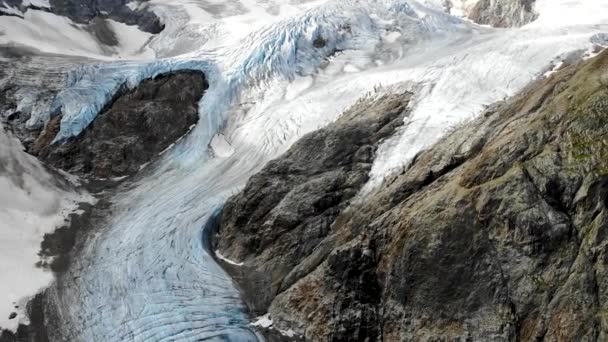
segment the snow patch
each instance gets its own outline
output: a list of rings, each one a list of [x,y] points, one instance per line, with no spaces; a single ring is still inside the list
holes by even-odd
[[[29,6],[33,6],[41,8],[50,8],[51,6],[49,0],[23,0],[23,6],[27,7]]]
[[[134,11],[138,10],[141,3],[141,2],[136,0],[134,1],[127,2],[125,6]]]
[[[355,66],[351,64],[348,64],[344,66],[343,71],[346,73],[353,73],[358,72],[361,70]]]
[[[225,158],[231,156],[235,151],[230,144],[226,141],[226,137],[222,134],[216,134],[213,138],[210,144],[213,154],[217,157],[221,158]]]
[[[542,75],[542,78],[546,78],[558,71],[559,71],[564,64],[564,61],[561,60],[554,64],[554,65],[551,70],[549,70]]]
[[[269,328],[273,325],[273,321],[271,318],[269,313],[265,313],[267,314],[258,317],[254,319],[254,321],[250,324],[253,326],[265,328]]]
[[[18,8],[12,7],[7,4],[4,2],[2,2],[2,6],[0,8],[0,12],[5,12],[3,13],[15,15],[22,18],[23,14]]]
[[[116,35],[118,42],[118,47],[113,47],[116,51],[115,56],[122,58],[126,58],[151,59],[155,58],[155,52],[148,45],[148,44],[154,35],[140,30],[136,25],[129,25],[115,21],[111,19],[105,19],[111,29]]]
[[[20,323],[27,323],[27,318],[20,310],[16,318],[8,320],[9,315],[15,311],[15,304],[24,309],[26,298],[35,294],[53,280],[53,273],[35,266],[39,260],[40,244],[45,234],[53,232],[56,228],[65,224],[69,214],[75,211],[78,202],[86,201],[93,202],[92,196],[64,191],[55,185],[53,178],[35,158],[23,152],[20,142],[6,133],[0,123],[0,206],[0,294],[0,327],[15,331]]]
[[[147,59],[156,57],[154,51],[146,45],[154,35],[141,31],[138,27],[124,24],[108,19],[106,21],[118,40],[118,46],[106,46],[98,42],[97,38],[88,30],[86,25],[75,23],[68,18],[44,11],[38,10],[29,10],[24,13],[9,7],[5,4],[0,10],[18,15],[21,17],[7,16],[0,16],[0,45],[7,45],[26,46],[47,53],[77,56],[107,60],[127,58],[132,59]],[[45,2],[34,1],[39,6]]]
[[[257,327],[274,330],[278,331],[281,335],[292,338],[298,335],[293,329],[289,329],[285,330],[281,329],[277,329],[273,326],[274,322],[271,318],[270,313],[266,313],[266,314],[255,318],[250,325]]]
[[[237,262],[229,259],[223,256],[219,251],[220,250],[216,250],[215,253],[216,256],[221,260],[229,264],[237,266],[241,266],[245,264],[242,262]]]
[[[291,329],[287,329],[289,330],[279,330],[279,331],[282,335],[292,338],[290,337],[294,337],[298,334],[296,332]]]

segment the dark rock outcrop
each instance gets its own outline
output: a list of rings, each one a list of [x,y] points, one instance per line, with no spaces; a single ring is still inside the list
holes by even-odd
[[[378,144],[385,137],[390,136],[403,121],[410,95],[406,93],[363,102],[355,106],[336,122],[323,129],[306,135],[281,157],[268,163],[260,173],[250,179],[242,194],[228,201],[222,214],[220,238],[215,240],[221,252],[236,260],[255,260],[252,268],[237,277],[238,284],[248,293],[249,305],[257,314],[265,312],[273,298],[315,267],[324,258],[310,259],[307,265],[298,265],[302,260],[323,249],[322,242],[332,233],[332,224],[367,180]]]
[[[85,24],[96,18],[109,18],[131,25],[137,25],[144,31],[152,33],[159,33],[164,29],[164,25],[154,13],[146,9],[135,11],[125,5],[132,0],[50,0],[50,3],[52,12],[69,18],[76,22]]]
[[[112,19],[130,25],[136,25],[143,31],[155,34],[159,33],[164,29],[164,25],[158,17],[146,7],[146,0],[139,1],[140,9],[134,10],[126,5],[132,0],[49,0],[50,8],[42,7],[30,4],[24,6],[22,0],[3,0],[6,5],[23,13],[29,10],[37,10],[49,12],[69,18],[76,23],[83,24],[87,24],[102,19]],[[23,14],[15,13],[0,8],[0,15],[14,16],[23,18]]]
[[[311,179],[307,175],[324,163],[331,146],[354,144],[336,137],[332,144],[309,143],[313,133],[250,180],[244,191],[228,201],[215,243],[223,255],[244,262],[244,266],[228,268],[242,287],[256,314],[268,310],[277,330],[292,330],[307,341],[608,341],[608,50],[593,59],[566,67],[546,79],[538,80],[513,99],[494,105],[477,120],[452,132],[433,147],[419,154],[407,169],[364,197],[355,197],[350,205],[331,196],[345,188],[341,182],[324,182],[323,173]],[[316,208],[319,203],[328,204],[335,211],[330,216]]]
[[[74,174],[103,178],[125,176],[137,172],[142,165],[148,162],[186,133],[198,120],[198,103],[208,85],[202,72],[187,71],[158,76],[154,79],[144,80],[135,90],[122,90],[111,104],[97,116],[93,123],[78,136],[63,143],[50,144],[60,128],[59,116],[50,120],[35,142],[30,147],[29,152],[36,155],[46,163]]]
[[[519,27],[534,21],[537,17],[533,7],[535,0],[479,0],[468,13],[468,18],[479,24],[487,25],[504,28],[511,27]]]
[[[16,332],[12,332],[7,330],[0,330],[0,342],[50,342],[44,326],[45,314],[44,304],[45,305],[44,291],[36,295],[29,301],[25,309],[30,322],[29,325],[20,324],[18,327]],[[13,319],[17,318],[16,314]]]

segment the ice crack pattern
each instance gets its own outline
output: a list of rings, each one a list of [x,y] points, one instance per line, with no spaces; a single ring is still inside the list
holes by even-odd
[[[55,141],[79,135],[122,87],[133,88],[145,79],[176,70],[203,70],[211,86],[199,103],[200,123],[182,140],[146,168],[136,181],[113,198],[112,215],[105,224],[97,229],[73,266],[49,291],[57,306],[58,323],[57,340],[84,341],[186,341],[212,340],[253,341],[261,339],[254,331],[238,293],[230,278],[214,261],[204,245],[204,227],[229,196],[239,190],[250,176],[303,135],[336,119],[344,109],[369,92],[382,92],[396,84],[417,92],[411,114],[400,133],[384,142],[375,161],[369,186],[374,187],[384,176],[407,163],[417,152],[436,141],[448,127],[479,113],[487,105],[515,93],[555,60],[573,51],[590,48],[589,37],[608,30],[606,23],[607,4],[600,2],[539,0],[539,21],[521,29],[493,30],[445,14],[433,1],[396,0],[324,1],[305,2],[297,6],[277,1],[279,15],[258,12],[260,7],[256,1],[242,1],[243,6],[224,6],[236,12],[224,16],[209,10],[209,2],[174,0],[177,11],[165,2],[151,0],[151,5],[166,21],[167,29],[149,44],[157,49],[159,59],[141,61],[129,60],[88,63],[73,70],[47,112],[31,118],[29,125],[36,125],[61,111],[61,129]],[[210,141],[221,134],[223,153],[213,153]],[[170,47],[161,40],[170,38],[179,49]],[[572,14],[564,21],[563,10]]]
[[[240,39],[233,45],[200,50],[187,55],[145,62],[118,62],[84,65],[70,73],[66,87],[56,97],[52,110],[63,114],[58,141],[79,134],[121,87],[134,87],[144,79],[176,70],[201,70],[208,76],[210,87],[199,104],[200,122],[189,136],[163,155],[160,161],[150,166],[147,175],[130,189],[116,196],[111,218],[88,243],[77,263],[52,291],[57,302],[67,339],[83,341],[183,341],[214,340],[253,341],[259,338],[253,331],[238,293],[227,274],[215,263],[203,243],[203,227],[228,196],[244,185],[247,178],[301,135],[335,117],[340,111],[332,109],[321,122],[316,116],[283,118],[274,122],[263,113],[277,109],[275,92],[308,77],[317,77],[318,71],[336,55],[344,51],[378,57],[386,27],[408,27],[408,39],[422,40],[439,31],[438,20],[454,26],[462,23],[438,12],[422,18],[408,2],[378,1],[365,2],[345,1],[320,6],[264,27]],[[230,139],[234,152],[227,157],[215,157],[207,152],[209,141],[221,130]],[[252,144],[250,133],[262,127],[264,139]],[[278,136],[276,129],[287,122],[295,123],[297,129],[286,129]],[[250,98],[256,103],[245,112],[238,109]]]

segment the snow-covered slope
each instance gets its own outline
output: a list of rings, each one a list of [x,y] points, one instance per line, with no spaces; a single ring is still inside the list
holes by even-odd
[[[103,59],[113,58],[148,59],[155,57],[154,51],[147,45],[153,34],[142,31],[135,26],[123,24],[111,19],[98,19],[87,25],[75,23],[68,18],[44,11],[38,10],[28,10],[23,14],[23,18],[16,16],[0,16],[0,47],[6,46],[27,48],[44,53],[89,57]]]
[[[77,202],[91,199],[58,186],[53,178],[40,164],[35,158],[22,151],[20,142],[4,132],[4,129],[0,123],[0,302],[0,327],[13,330],[21,323],[27,323],[27,317],[23,317],[24,300],[49,284],[53,278],[51,272],[35,266],[39,260],[40,243],[45,233],[52,232],[55,227],[64,224],[65,217],[77,207]],[[9,319],[11,312],[19,312],[17,317]]]
[[[191,341],[222,336],[240,340],[256,340],[235,287],[204,248],[202,229],[227,197],[243,186],[248,177],[304,134],[335,120],[343,110],[366,93],[380,91],[386,86],[405,83],[417,94],[413,111],[400,132],[382,145],[368,190],[392,172],[404,166],[417,152],[436,141],[447,128],[480,113],[485,106],[512,94],[573,51],[589,49],[592,35],[608,31],[608,0],[538,0],[539,20],[520,29],[493,29],[477,26],[414,0],[373,0],[313,1],[294,5],[288,1],[151,1],[149,6],[165,21],[166,29],[147,44],[160,59],[139,61],[107,61],[84,65],[71,71],[66,84],[55,99],[51,111],[61,109],[63,114],[58,141],[78,134],[93,121],[97,113],[123,84],[133,87],[146,78],[171,70],[194,69],[205,71],[211,86],[199,104],[201,119],[193,132],[146,169],[146,175],[114,199],[113,218],[97,232],[59,287],[52,289],[59,317],[61,338],[74,341],[169,340]],[[83,42],[77,49],[82,56],[100,53]],[[73,48],[72,43],[62,46],[58,37],[50,37],[54,47]],[[41,114],[31,120],[45,120],[49,116]]]

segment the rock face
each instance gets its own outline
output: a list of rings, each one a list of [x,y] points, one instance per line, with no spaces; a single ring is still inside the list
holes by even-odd
[[[78,23],[87,23],[96,18],[109,18],[131,25],[137,25],[144,31],[152,33],[159,33],[164,29],[164,25],[160,21],[158,17],[152,12],[145,9],[136,11],[127,6],[130,0],[50,0],[51,8],[54,13],[68,17]]]
[[[533,21],[538,17],[534,11],[533,6],[535,0],[480,0],[472,7],[468,14],[468,18],[479,24],[489,25],[495,27],[520,27]]]
[[[312,255],[332,231],[331,225],[367,180],[376,149],[381,139],[391,135],[403,121],[410,95],[406,93],[363,102],[357,105],[336,122],[325,128],[305,136],[281,157],[271,162],[258,174],[251,178],[242,194],[229,200],[224,209],[221,226],[221,238],[215,240],[223,254],[237,260],[255,260],[251,267],[238,281],[249,295],[249,306],[258,313],[264,313],[274,297],[318,265],[321,259],[310,259],[307,264],[299,265],[305,258]]]
[[[135,10],[128,6],[129,0],[48,0],[50,8],[38,6],[21,0],[4,0],[3,2],[8,6],[24,13],[28,10],[40,10],[50,12],[58,15],[67,17],[79,24],[89,24],[90,22],[102,19],[112,19],[130,25],[137,25],[142,30],[154,34],[159,33],[164,29],[164,25],[156,15],[152,11],[148,10],[145,4],[146,0],[137,1],[139,8]],[[23,15],[0,9],[0,15],[9,15],[21,17]]]
[[[145,80],[134,90],[120,92],[112,103],[96,117],[95,121],[80,135],[64,143],[50,144],[59,130],[60,118],[56,117],[50,120],[35,142],[31,146],[29,151],[51,165],[75,174],[93,176],[99,178],[115,177],[129,175],[138,171],[141,165],[151,160],[179,138],[188,132],[189,128],[198,121],[198,103],[208,85],[202,73],[192,71],[165,75],[149,80]]]
[[[312,144],[310,135],[250,180],[245,190],[227,203],[216,240],[220,253],[245,264],[228,268],[242,287],[255,314],[268,310],[277,330],[292,330],[304,340],[317,341],[580,341],[608,341],[608,51],[593,59],[569,67],[533,84],[513,99],[493,106],[477,120],[449,134],[435,146],[419,154],[407,169],[368,195],[351,198],[350,206],[331,194],[357,190],[347,182],[326,182],[319,165],[327,165],[326,152],[333,146],[349,145],[358,141],[335,139],[332,143]],[[322,214],[327,207],[334,211],[331,215]],[[319,175],[310,180],[311,172]]]
[[[537,18],[537,14],[534,10],[534,6],[535,0],[444,0],[443,5],[447,12],[460,16],[464,16],[473,21],[479,24],[502,28],[513,27],[520,27],[533,21]]]

